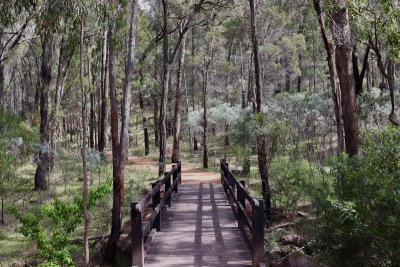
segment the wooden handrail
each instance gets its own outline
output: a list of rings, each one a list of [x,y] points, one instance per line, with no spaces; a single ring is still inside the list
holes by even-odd
[[[132,247],[132,266],[144,267],[144,263],[145,253],[144,244],[152,229],[156,229],[157,231],[161,231],[161,212],[164,206],[171,206],[171,199],[172,192],[178,193],[178,186],[181,182],[181,162],[179,161],[177,165],[173,165],[171,171],[165,174],[165,177],[159,181],[152,184],[152,190],[147,193],[140,201],[131,203],[131,225]],[[144,210],[152,200],[152,208],[153,210],[147,222],[143,223]],[[164,194],[161,199],[161,189],[164,185]]]
[[[263,199],[257,199],[246,189],[244,181],[239,181],[233,172],[229,168],[224,159],[221,159],[221,182],[230,204],[238,222],[238,227],[244,230],[247,228],[250,235],[250,237],[246,234],[249,243],[251,248],[253,267],[264,266],[264,228],[265,224],[264,207],[264,203]],[[246,210],[246,200],[250,205],[252,210],[251,215],[251,219]]]

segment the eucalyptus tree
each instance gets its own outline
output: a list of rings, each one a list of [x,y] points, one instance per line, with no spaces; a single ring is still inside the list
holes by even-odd
[[[389,116],[389,120],[396,126],[400,125],[396,114],[395,93],[395,63],[400,60],[400,4],[396,1],[377,1],[363,0],[361,1],[349,1],[350,14],[354,27],[359,39],[367,45],[367,51],[372,50],[376,56],[376,63],[384,79],[386,86],[389,90],[391,109]]]
[[[258,39],[257,32],[256,15],[255,10],[255,0],[250,0],[251,27],[252,46],[254,57],[255,82],[256,98],[256,113],[261,115],[262,111],[262,98],[261,78],[260,59]],[[258,160],[259,174],[260,172],[262,183],[262,188],[263,198],[265,202],[266,214],[268,220],[271,219],[271,198],[267,164],[266,138],[266,134],[260,134],[257,138]]]
[[[115,58],[115,28],[117,7],[115,1],[112,2],[113,5],[108,34],[109,52],[109,78],[111,109],[111,123],[112,145],[113,169],[113,194],[112,223],[111,232],[104,253],[104,259],[110,263],[115,259],[117,246],[119,240],[123,214],[125,170],[128,148],[129,137],[128,133],[130,120],[130,116],[131,86],[134,69],[136,31],[138,11],[138,0],[133,0],[132,2],[128,48],[128,53],[126,63],[123,92],[123,100],[121,108],[121,122],[120,135],[118,135],[118,118],[116,92],[116,83],[114,70]]]
[[[192,26],[191,24],[197,16],[203,9],[203,4],[207,1],[203,0],[199,0],[199,2],[193,5],[187,15],[184,15],[183,24],[182,28],[178,35],[178,39],[170,53],[169,38],[169,32],[170,30],[168,20],[170,10],[169,5],[169,0],[162,0],[163,39],[163,70],[162,87],[160,111],[160,119],[159,123],[160,127],[159,171],[159,176],[165,172],[166,156],[166,142],[167,137],[166,124],[167,106],[170,74],[172,65],[178,52],[178,50],[187,31]],[[212,6],[212,3],[208,4]]]
[[[358,123],[358,108],[356,100],[355,79],[352,57],[353,53],[353,43],[350,26],[347,4],[347,0],[338,0],[333,2],[330,11],[330,16],[331,28],[335,44],[336,66],[337,73],[339,80],[341,95],[341,102],[345,136],[345,143],[346,151],[350,156],[354,156],[358,154],[358,148],[360,141],[360,133]]]

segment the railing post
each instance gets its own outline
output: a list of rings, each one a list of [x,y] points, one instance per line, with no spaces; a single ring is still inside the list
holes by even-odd
[[[178,177],[178,171],[179,173],[178,166],[175,171],[173,173],[173,184],[175,184],[175,182]],[[178,193],[178,183],[177,183],[174,188],[173,187],[175,193]],[[175,166],[176,165],[173,165],[173,169]]]
[[[181,165],[181,161],[178,161],[178,179],[179,179],[178,183],[181,184],[182,180],[182,176]],[[176,192],[178,192],[178,187],[177,190]]]
[[[171,175],[167,181],[166,180],[165,187],[165,195],[167,192],[171,187]],[[168,198],[167,196],[166,203],[167,206],[168,204],[168,207],[171,207],[171,194]],[[172,168],[176,167],[173,164]],[[172,192],[171,193],[172,195]]]
[[[160,211],[157,215],[153,223],[153,224],[152,228],[156,228],[157,231],[161,231],[161,208],[160,206]],[[152,203],[153,211],[160,203],[160,191],[159,189],[153,197],[152,199]],[[152,188],[156,187],[158,183],[157,181],[156,183],[152,183]]]
[[[264,230],[265,226],[264,205],[264,199],[258,199],[259,203],[258,209],[253,206],[252,215],[252,255],[253,267],[257,267],[260,264],[264,263]]]
[[[244,193],[241,188],[237,187],[237,197],[238,201],[242,206],[244,209],[245,210],[246,210],[245,201],[245,197]],[[238,227],[241,228],[242,228],[243,224],[244,217],[245,217],[240,208],[238,208]],[[242,184],[244,188],[246,185],[245,181],[240,181],[241,185]]]
[[[144,252],[143,229],[143,215],[142,210],[138,212],[136,209],[138,202],[132,202],[131,205],[131,224],[132,246],[132,264],[133,266],[142,267],[144,266]]]

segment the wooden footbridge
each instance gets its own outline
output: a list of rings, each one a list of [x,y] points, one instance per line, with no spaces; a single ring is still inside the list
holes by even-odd
[[[180,161],[162,180],[153,184],[153,188],[142,200],[131,204],[132,237],[132,266],[159,266],[163,267],[178,266],[264,266],[264,226],[263,201],[255,199],[247,190],[243,181],[239,182],[233,172],[228,168],[228,164],[221,160],[221,183],[186,183],[181,186],[182,174]]]

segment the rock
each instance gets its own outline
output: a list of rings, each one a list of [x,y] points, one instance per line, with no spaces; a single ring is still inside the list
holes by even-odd
[[[280,242],[284,245],[293,245],[297,247],[303,247],[306,243],[304,238],[298,235],[292,234],[289,234],[285,235],[280,238]]]
[[[309,256],[304,254],[300,251],[296,251],[283,258],[283,259],[271,264],[271,267],[317,267],[322,266],[316,262],[313,258]]]
[[[275,260],[277,260],[283,257],[285,253],[280,247],[276,246],[277,247],[273,247],[269,252],[270,259]]]

